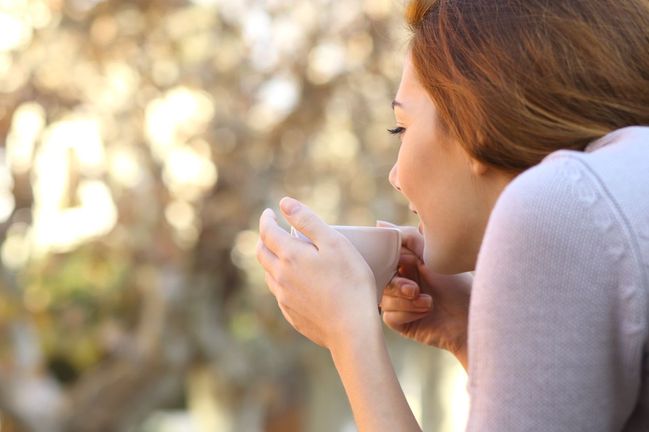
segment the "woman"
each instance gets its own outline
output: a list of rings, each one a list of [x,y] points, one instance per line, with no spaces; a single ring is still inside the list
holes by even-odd
[[[407,7],[406,18],[413,35],[393,107],[402,147],[388,179],[407,199],[421,221],[419,229],[404,227],[400,272],[385,290],[381,304],[385,323],[406,337],[451,351],[468,371],[471,403],[468,431],[649,431],[649,365],[647,359],[649,299],[649,4],[646,0],[564,1],[511,0],[435,1],[414,0]],[[257,257],[266,272],[266,280],[287,320],[301,333],[330,351],[347,393],[360,431],[420,430],[401,391],[386,350],[369,268],[349,243],[304,205],[289,197],[279,203],[284,217],[313,241],[316,247],[290,237],[278,224],[272,209],[262,213]]]

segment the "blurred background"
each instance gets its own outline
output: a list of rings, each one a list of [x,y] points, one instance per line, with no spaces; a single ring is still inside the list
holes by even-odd
[[[327,352],[306,340],[286,323],[267,288],[255,256],[259,213],[287,194],[299,198],[332,224],[374,225],[377,218],[401,224],[416,224],[404,201],[388,182],[388,173],[397,156],[399,141],[385,131],[395,124],[390,104],[397,89],[408,35],[402,20],[404,0],[0,0],[0,431],[134,431],[138,432],[275,431],[356,431],[345,393]],[[467,408],[466,375],[449,354],[405,340],[385,328],[390,352],[408,400],[424,431],[463,431]]]

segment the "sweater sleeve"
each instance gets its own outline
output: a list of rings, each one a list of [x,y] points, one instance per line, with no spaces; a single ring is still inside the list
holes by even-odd
[[[633,410],[640,386],[644,326],[640,323],[646,308],[634,283],[634,261],[622,218],[616,211],[614,203],[582,161],[565,157],[542,163],[518,176],[501,194],[490,217],[478,258],[469,315],[469,388],[471,404],[467,430],[474,432],[533,431],[620,431]]]

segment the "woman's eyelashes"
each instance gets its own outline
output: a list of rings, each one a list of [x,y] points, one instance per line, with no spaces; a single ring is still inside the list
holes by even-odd
[[[391,134],[396,135],[400,135],[404,133],[406,129],[403,127],[398,127],[391,129],[387,129],[387,131]]]

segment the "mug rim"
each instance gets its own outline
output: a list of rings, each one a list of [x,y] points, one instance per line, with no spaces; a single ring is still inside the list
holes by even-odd
[[[344,229],[358,231],[387,231],[400,232],[399,228],[391,227],[384,227],[366,226],[344,225],[331,225],[329,226],[335,229]]]

